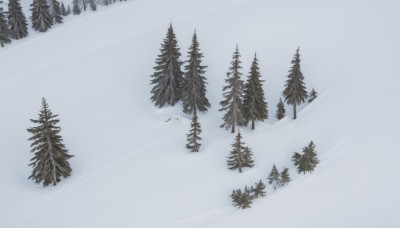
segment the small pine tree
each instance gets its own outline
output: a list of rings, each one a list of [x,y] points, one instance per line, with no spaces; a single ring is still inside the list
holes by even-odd
[[[89,0],[90,7],[92,11],[96,11],[97,9],[97,5],[95,1],[93,0]]]
[[[183,81],[183,73],[181,70],[181,65],[183,64],[179,59],[180,55],[181,56],[177,42],[176,37],[173,30],[172,24],[171,23],[166,36],[160,50],[162,52],[158,56],[156,61],[156,65],[154,68],[155,72],[151,77],[153,78],[151,82],[154,86],[151,92],[153,94],[151,98],[157,107],[162,107],[166,104],[174,106],[181,98],[181,93]]]
[[[303,172],[305,175],[306,171],[311,173],[315,168],[318,163],[319,165],[319,160],[315,150],[315,145],[312,140],[308,146],[304,147],[303,149],[303,153],[302,155],[296,152],[292,158],[293,162],[294,160],[294,165],[297,166],[297,169],[299,173]]]
[[[261,179],[259,182],[254,185],[256,186],[252,189],[253,197],[253,198],[257,198],[264,197],[266,196],[265,185],[262,181]]]
[[[275,163],[269,175],[268,179],[268,183],[273,186],[273,188],[275,191],[278,187],[280,176],[280,175],[275,165]]]
[[[240,189],[236,189],[238,190],[233,190],[231,195],[230,196],[232,200],[233,206],[238,207],[239,207],[240,201],[240,200],[242,193]]]
[[[242,100],[243,96],[243,91],[244,83],[240,78],[242,74],[239,69],[243,68],[240,65],[241,61],[239,60],[240,54],[237,45],[236,49],[233,55],[233,59],[231,63],[232,66],[228,69],[231,71],[227,73],[227,78],[225,81],[228,85],[223,88],[223,97],[226,99],[220,102],[220,104],[223,107],[218,111],[227,111],[223,118],[224,122],[220,127],[225,127],[226,130],[232,127],[231,133],[235,133],[235,126],[241,126],[245,125],[245,119],[243,113],[243,104]]]
[[[191,124],[191,129],[189,134],[187,134],[187,139],[188,143],[186,144],[186,148],[190,150],[192,151],[190,152],[199,152],[199,149],[201,145],[199,142],[201,139],[201,137],[199,136],[201,132],[201,127],[199,122],[198,121],[198,117],[195,109],[193,116]]]
[[[280,101],[277,106],[276,116],[275,117],[279,120],[280,120],[286,116],[286,112],[284,104],[282,101],[282,99],[280,99]]]
[[[68,15],[68,13],[62,1],[61,6],[61,13],[64,17]]]
[[[284,168],[284,169],[281,173],[280,175],[279,186],[280,187],[286,186],[291,180],[290,176],[288,171],[290,170],[288,168]]]
[[[10,40],[11,34],[11,32],[8,26],[7,21],[2,11],[0,11],[0,43],[3,48],[5,43],[11,43],[11,38]]]
[[[56,185],[60,181],[62,177],[66,178],[71,175],[71,168],[68,160],[74,156],[68,154],[68,151],[62,142],[63,138],[59,135],[61,128],[57,126],[60,120],[56,119],[59,115],[53,115],[44,97],[42,100],[42,108],[39,114],[39,119],[35,120],[31,118],[31,122],[39,125],[26,130],[33,135],[29,140],[34,142],[31,145],[32,149],[31,152],[34,153],[34,157],[30,160],[33,162],[29,165],[34,167],[31,176],[27,179],[32,179],[39,185],[42,181],[44,186],[48,186],[50,184]]]
[[[49,12],[49,7],[46,0],[33,0],[33,3],[29,6],[31,6],[32,16],[31,15],[32,25],[33,29],[40,32],[46,32],[53,24],[52,18]]]
[[[206,89],[205,85],[206,83],[206,79],[204,76],[206,66],[201,66],[203,54],[200,51],[199,47],[199,43],[197,39],[196,31],[195,31],[192,39],[192,43],[189,49],[188,55],[189,59],[185,68],[185,79],[183,85],[182,94],[183,112],[191,114],[196,109],[204,113],[210,107],[210,103],[206,97]]]
[[[79,15],[81,12],[79,5],[78,0],[73,0],[73,6],[72,13],[75,15]]]
[[[11,37],[18,40],[19,39],[24,38],[28,36],[28,32],[27,23],[24,13],[22,12],[22,8],[20,2],[20,0],[10,0],[8,4],[8,22],[10,29],[11,33]]]
[[[282,94],[283,94],[285,100],[289,105],[293,105],[294,115],[294,119],[298,118],[297,117],[296,110],[296,106],[300,104],[305,102],[305,100],[307,97],[307,93],[304,81],[304,77],[302,72],[301,71],[300,61],[301,62],[299,51],[299,48],[297,48],[296,53],[292,61],[290,62],[293,64],[290,70],[289,71],[288,80],[286,81],[285,88]]]
[[[229,169],[233,170],[238,169],[240,173],[242,172],[242,168],[247,167],[249,168],[253,166],[253,161],[251,157],[252,153],[251,155],[250,149],[247,148],[243,146],[245,144],[241,141],[242,137],[239,131],[235,139],[235,142],[232,144],[233,148],[228,157],[228,161],[227,162]]]
[[[242,209],[250,208],[252,203],[253,198],[249,188],[246,185],[243,193],[240,198],[239,204],[239,208]]]
[[[316,99],[318,94],[317,93],[314,89],[314,87],[310,93],[308,102],[310,103],[314,100]]]
[[[260,79],[261,75],[259,69],[257,56],[255,55],[247,81],[244,87],[244,97],[243,102],[244,110],[244,116],[246,120],[246,125],[251,121],[252,125],[251,129],[254,130],[255,126],[255,121],[263,121],[268,118],[267,104],[265,100],[264,93],[262,86],[264,81]]]

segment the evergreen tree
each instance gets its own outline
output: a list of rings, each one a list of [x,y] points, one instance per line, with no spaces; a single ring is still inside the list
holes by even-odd
[[[72,13],[75,15],[79,15],[81,12],[78,2],[78,0],[73,0],[73,6]]]
[[[242,172],[242,168],[246,167],[250,168],[253,167],[253,161],[251,157],[252,155],[250,149],[247,147],[243,147],[244,143],[241,141],[242,137],[240,133],[239,131],[235,139],[235,142],[232,144],[233,148],[228,157],[228,161],[227,162],[229,169],[233,170],[238,169],[240,173]]]
[[[71,10],[69,5],[68,4],[67,11],[67,15],[70,15],[71,14]]]
[[[276,190],[278,186],[280,178],[280,175],[275,165],[275,163],[269,175],[268,179],[268,183],[273,186],[273,189]]]
[[[247,81],[244,88],[244,98],[243,102],[244,110],[244,114],[246,121],[246,126],[251,120],[252,124],[251,130],[254,130],[255,126],[255,121],[263,121],[268,118],[267,104],[264,97],[264,92],[262,86],[264,81],[260,79],[261,75],[259,69],[257,56],[255,55]]]
[[[68,12],[65,7],[62,1],[61,6],[61,13],[64,17],[68,15]]]
[[[11,37],[18,40],[19,39],[24,38],[28,36],[28,32],[27,23],[25,16],[22,11],[22,6],[21,8],[20,0],[10,0],[8,4],[8,22],[10,29],[11,33]]]
[[[96,11],[97,9],[97,5],[95,1],[93,0],[89,0],[90,7],[92,11]]]
[[[286,116],[286,112],[284,104],[282,101],[282,99],[280,99],[280,101],[277,106],[276,116],[275,117],[279,120],[285,117]]]
[[[51,15],[49,13],[49,7],[47,4],[46,0],[33,0],[33,3],[29,6],[31,6],[32,16],[31,15],[32,25],[33,29],[40,32],[46,32],[53,24]]]
[[[201,66],[203,54],[200,53],[199,44],[197,40],[197,36],[195,31],[192,39],[192,43],[189,49],[188,55],[189,59],[185,68],[185,79],[183,85],[182,93],[183,111],[190,114],[196,109],[204,113],[210,107],[210,103],[206,97],[206,89],[205,84],[206,79],[204,76],[206,66]]]
[[[8,26],[7,21],[2,11],[0,11],[0,43],[3,48],[5,43],[11,43],[11,38],[10,40],[11,34],[11,32]]]
[[[261,179],[259,182],[254,185],[256,186],[252,189],[253,197],[253,198],[257,198],[264,197],[266,196],[265,187],[266,187],[264,183],[263,183]]]
[[[308,102],[311,103],[316,97],[317,99],[317,95],[318,95],[316,91],[314,89],[314,87],[310,93],[309,99]]]
[[[192,119],[191,125],[191,129],[189,134],[187,134],[187,139],[188,143],[186,144],[186,148],[190,150],[192,151],[190,152],[199,152],[199,149],[201,145],[199,142],[201,139],[201,137],[199,136],[201,132],[201,127],[199,122],[198,121],[198,117],[195,108],[194,113]]]
[[[83,8],[82,6],[84,12],[85,10],[86,12],[87,7],[86,2],[86,0],[81,0],[82,2],[82,4]]]
[[[240,200],[242,193],[240,189],[236,189],[238,190],[233,190],[231,195],[230,196],[232,200],[233,206],[238,207],[239,207],[240,201]]]
[[[161,53],[158,57],[156,61],[156,65],[154,68],[155,71],[151,78],[153,78],[151,82],[154,86],[151,92],[153,94],[151,98],[156,106],[162,107],[167,104],[174,106],[181,98],[181,93],[183,81],[183,74],[181,70],[181,65],[183,64],[179,59],[180,55],[181,56],[175,35],[171,23],[167,33],[167,34],[161,49],[160,48]]]
[[[294,115],[294,119],[298,118],[297,117],[296,112],[296,106],[302,104],[300,103],[304,103],[306,98],[307,98],[307,93],[304,81],[304,77],[302,72],[301,72],[299,48],[297,48],[296,53],[292,61],[290,62],[293,64],[290,70],[289,71],[288,79],[286,82],[285,88],[283,92],[283,97],[284,95],[285,100],[289,105],[293,105]]]
[[[223,107],[218,111],[227,111],[223,118],[224,122],[220,127],[224,127],[227,129],[232,128],[231,132],[234,133],[235,131],[235,125],[239,126],[243,126],[245,123],[245,119],[243,113],[243,105],[242,101],[243,93],[243,82],[240,78],[242,74],[238,71],[242,68],[240,65],[241,61],[239,60],[240,56],[239,50],[237,45],[236,49],[233,55],[233,59],[231,63],[232,66],[228,69],[231,71],[227,73],[227,78],[225,81],[228,85],[223,88],[223,97],[226,99],[220,102],[220,104]]]
[[[49,12],[53,19],[53,21],[55,24],[59,24],[63,23],[62,13],[62,9],[59,2],[56,0],[48,0],[49,4]]]
[[[280,175],[279,186],[280,187],[286,186],[291,180],[290,176],[288,171],[290,170],[288,168],[284,168],[284,169],[281,173]]]
[[[311,173],[319,162],[319,160],[315,150],[315,144],[311,141],[308,146],[303,148],[303,153],[302,155],[296,152],[292,158],[293,162],[294,160],[294,165],[297,166],[297,169],[299,173],[303,172],[305,175],[306,171]]]
[[[33,162],[29,165],[34,167],[31,176],[27,179],[32,179],[39,185],[42,181],[44,186],[51,184],[55,185],[59,182],[61,177],[65,178],[71,175],[71,168],[68,160],[73,156],[68,154],[68,151],[62,142],[63,138],[59,135],[61,128],[57,126],[60,120],[56,119],[59,115],[53,115],[44,98],[42,100],[42,108],[39,114],[39,119],[35,120],[31,119],[32,122],[39,125],[26,130],[34,136],[28,139],[34,142],[31,145],[32,149],[31,152],[34,153],[34,157],[30,160]]]

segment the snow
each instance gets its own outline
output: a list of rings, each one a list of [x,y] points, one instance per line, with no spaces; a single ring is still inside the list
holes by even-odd
[[[397,66],[399,61],[400,17],[397,12],[400,2],[393,0],[316,1],[274,0],[141,0],[118,3],[100,8],[98,12],[65,18],[65,23],[54,27],[44,34],[32,32],[28,38],[13,42],[0,50],[1,73],[0,78],[0,168],[0,227],[22,228],[27,227],[166,227],[170,228],[187,227],[335,227],[400,227],[400,199],[399,154],[397,146],[400,113]],[[150,102],[150,75],[163,38],[172,20],[184,60],[195,28],[207,70],[207,95],[212,106],[209,112],[198,115],[203,129],[201,153],[189,153],[185,147],[191,116],[183,114],[181,105],[159,109]],[[224,81],[236,43],[242,55],[243,74],[247,77],[253,56],[257,51],[271,119],[256,125],[256,130],[241,129],[244,141],[254,152],[255,166],[240,173],[227,169],[226,160],[235,136],[221,127],[223,113],[218,112]],[[53,113],[60,115],[61,134],[68,149],[75,156],[71,161],[73,174],[58,185],[44,188],[27,179],[31,171],[28,165],[31,157],[27,129],[33,125],[28,119],[37,117],[42,96],[46,98]],[[274,115],[293,55],[298,45],[302,58],[302,68],[309,92],[313,86],[320,95],[313,103],[302,106],[295,121],[291,118],[292,110],[287,107],[289,117],[277,122]],[[274,163],[280,171],[289,166],[293,182],[275,192],[268,186],[268,197],[254,201],[252,209],[238,210],[232,207],[229,196],[233,188],[242,188],[263,179],[264,183]],[[313,174],[298,175],[290,159],[294,151],[299,151],[314,140],[321,162]]]

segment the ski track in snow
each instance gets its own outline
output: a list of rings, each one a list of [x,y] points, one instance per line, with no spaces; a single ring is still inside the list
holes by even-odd
[[[221,208],[216,208],[200,214],[186,218],[179,220],[176,222],[172,224],[165,227],[166,228],[181,228],[198,227],[214,221],[231,213],[235,210],[231,207],[219,207]]]

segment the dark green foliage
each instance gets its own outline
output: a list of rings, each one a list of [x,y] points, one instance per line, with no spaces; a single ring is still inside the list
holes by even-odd
[[[199,142],[201,139],[201,137],[199,136],[201,132],[201,127],[199,122],[198,121],[198,117],[195,109],[193,116],[191,124],[191,129],[189,134],[187,134],[187,139],[188,143],[186,144],[186,148],[190,150],[192,151],[190,152],[199,152],[199,149],[201,145]]]
[[[242,74],[239,69],[243,68],[240,65],[241,61],[239,60],[240,54],[237,46],[235,51],[233,55],[233,59],[231,63],[232,66],[228,69],[231,71],[227,73],[227,78],[225,81],[228,85],[223,88],[223,97],[226,99],[220,102],[220,104],[223,107],[218,111],[227,111],[223,118],[224,122],[220,127],[224,127],[228,129],[232,127],[231,133],[235,133],[235,125],[240,126],[245,125],[245,119],[243,113],[243,104],[242,100],[243,94],[243,82],[240,78]]]
[[[68,12],[65,7],[62,1],[61,6],[61,12],[63,16],[67,16],[68,14]]]
[[[297,169],[299,173],[303,172],[305,175],[306,171],[311,173],[315,168],[319,162],[319,160],[315,150],[315,144],[311,141],[308,146],[303,148],[303,153],[302,155],[296,152],[292,158],[292,162],[293,161],[295,166],[297,166]]]
[[[264,197],[266,196],[265,187],[266,187],[264,183],[263,183],[261,179],[257,184],[256,182],[254,189],[253,186],[251,190],[253,198],[257,198]]]
[[[10,29],[11,33],[11,37],[18,40],[19,39],[24,38],[28,36],[28,32],[27,23],[25,16],[22,11],[22,6],[21,8],[20,0],[10,0],[8,4],[8,22]]]
[[[229,169],[233,170],[238,169],[240,173],[242,172],[242,168],[247,167],[249,168],[254,166],[253,165],[254,161],[252,159],[252,155],[251,150],[247,147],[243,147],[244,143],[241,141],[242,137],[240,133],[239,131],[235,139],[235,142],[232,144],[233,148],[228,157],[228,161],[227,162]]]
[[[11,43],[11,38],[10,40],[11,34],[11,32],[9,28],[5,17],[2,11],[0,11],[0,43],[3,48],[5,43]]]
[[[62,13],[62,9],[59,2],[56,0],[50,0],[49,3],[49,12],[53,19],[53,21],[55,24],[59,24],[63,23]]]
[[[291,69],[289,71],[288,79],[286,82],[285,88],[283,92],[283,97],[284,95],[285,100],[289,105],[293,105],[294,109],[294,119],[296,119],[296,106],[300,104],[305,102],[305,100],[307,97],[307,93],[304,81],[304,77],[302,72],[301,71],[300,61],[301,62],[299,51],[298,47],[294,56],[293,60],[291,61],[292,65]]]
[[[183,64],[179,59],[180,55],[181,56],[175,35],[171,24],[169,28],[165,39],[160,50],[162,52],[158,56],[156,60],[156,65],[154,68],[155,72],[152,76],[151,84],[155,85],[151,91],[152,95],[153,94],[151,98],[155,105],[159,107],[163,107],[166,103],[173,106],[181,99],[181,93],[183,81],[183,74],[181,70],[181,65]]]
[[[79,15],[81,12],[79,5],[78,0],[73,0],[73,6],[72,13],[75,15]]]
[[[33,170],[31,176],[27,179],[32,179],[39,185],[42,181],[44,186],[48,186],[50,184],[56,185],[61,180],[61,176],[65,178],[71,175],[71,169],[68,160],[73,156],[68,154],[68,151],[62,142],[63,138],[59,135],[61,128],[57,126],[60,120],[56,119],[59,115],[53,115],[47,104],[44,98],[42,100],[42,108],[39,114],[39,119],[35,120],[31,119],[32,122],[39,125],[26,130],[33,135],[29,140],[33,141],[31,145],[31,152],[35,154],[31,161],[30,166],[33,166]]]
[[[31,15],[32,25],[33,29],[40,32],[46,32],[53,25],[53,21],[51,16],[49,12],[49,7],[46,0],[33,0],[33,3],[29,6],[31,6],[32,16]]]
[[[244,98],[243,103],[244,109],[244,116],[246,120],[246,125],[251,121],[252,125],[251,129],[254,130],[255,126],[255,121],[263,121],[268,118],[267,104],[264,97],[264,92],[262,86],[264,81],[260,79],[261,75],[259,71],[258,62],[256,55],[255,55],[250,71],[247,81],[244,88]]]
[[[240,208],[238,209],[243,209],[250,208],[252,203],[253,198],[250,191],[246,185],[244,192],[242,193],[243,192],[239,189],[235,190],[234,189],[231,195],[231,198],[234,206]]]
[[[284,168],[284,169],[281,173],[280,175],[279,186],[280,187],[286,186],[291,180],[290,176],[288,171],[290,170],[288,168]]]
[[[275,190],[279,187],[278,184],[279,186],[280,175],[275,165],[275,163],[269,175],[268,179],[268,183],[273,186],[274,191]]]
[[[285,117],[286,116],[286,112],[284,104],[282,101],[282,99],[280,99],[280,101],[277,106],[276,116],[275,117],[279,120]]]
[[[318,94],[317,93],[314,89],[314,87],[310,93],[308,102],[310,103],[315,99],[316,99]]]
[[[188,55],[189,59],[185,68],[185,79],[183,85],[182,95],[183,111],[191,114],[195,109],[204,112],[210,107],[210,103],[206,97],[206,90],[205,83],[206,79],[204,76],[206,66],[201,66],[203,54],[200,53],[199,44],[197,40],[196,30],[193,36],[192,43],[189,49]]]
[[[95,1],[93,0],[89,0],[90,7],[92,11],[96,11],[97,9],[97,5]]]

